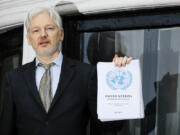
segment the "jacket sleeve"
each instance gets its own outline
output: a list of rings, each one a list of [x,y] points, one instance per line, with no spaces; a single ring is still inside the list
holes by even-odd
[[[0,115],[0,135],[16,135],[16,133],[14,129],[15,129],[15,119],[14,117],[15,113],[14,111],[15,109],[13,101],[12,88],[10,82],[10,81],[7,74],[6,73],[4,84],[4,88],[2,90],[2,95],[3,93],[2,98],[3,96],[2,105],[2,111]]]
[[[105,133],[114,133],[118,131],[122,131],[121,130],[127,121],[122,121],[124,120],[119,121],[115,121],[103,122],[98,119],[97,112],[97,82],[98,84],[97,75],[97,69],[94,67],[89,78],[88,91],[88,103],[90,112],[92,117],[91,118],[92,122],[96,129],[101,134],[105,135]]]

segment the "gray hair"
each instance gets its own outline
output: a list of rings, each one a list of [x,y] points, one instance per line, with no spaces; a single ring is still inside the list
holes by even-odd
[[[46,12],[49,13],[51,18],[53,18],[54,22],[57,26],[59,30],[60,31],[63,27],[62,23],[62,19],[60,15],[58,13],[54,8],[45,8],[39,7],[41,8],[36,8],[28,12],[25,22],[25,26],[28,33],[29,32],[30,22],[34,16],[38,15],[38,14]]]

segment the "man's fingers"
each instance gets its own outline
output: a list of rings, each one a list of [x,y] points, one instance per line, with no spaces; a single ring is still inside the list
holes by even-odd
[[[122,63],[123,57],[118,57],[114,58],[115,67],[116,66],[122,66]]]
[[[117,58],[118,62],[118,66],[122,66],[123,57],[119,57],[121,58]]]
[[[127,60],[127,64],[129,64],[133,59],[133,57],[129,57]]]
[[[122,57],[114,56],[113,61],[115,64],[115,66],[122,67],[120,66],[125,66],[131,62],[133,58],[131,57],[126,57],[128,56]]]
[[[114,58],[115,67],[116,66],[118,66],[118,58]]]
[[[119,55],[115,54],[113,60],[114,63],[115,61],[115,59],[119,57],[117,56]]]
[[[126,55],[124,58],[123,56],[122,63],[121,65],[123,66],[126,66],[128,58]]]

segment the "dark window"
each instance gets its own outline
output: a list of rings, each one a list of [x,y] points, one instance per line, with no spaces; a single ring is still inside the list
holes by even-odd
[[[95,65],[99,61],[111,61],[115,53],[121,56],[132,56],[135,58],[140,59],[141,64],[143,87],[143,93],[145,112],[145,118],[140,120],[129,120],[124,122],[124,126],[120,127],[115,131],[100,131],[96,128],[96,124],[91,124],[91,130],[94,135],[98,134],[109,135],[175,135],[179,135],[180,133],[179,127],[180,117],[180,109],[179,105],[180,97],[180,80],[179,76],[180,70],[180,44],[180,11],[177,6],[176,8],[166,9],[168,8],[126,12],[98,15],[81,16],[83,15],[72,17],[65,17],[64,21],[65,27],[65,39],[63,51],[64,54],[87,63]],[[67,51],[67,48],[75,48],[75,50]]]
[[[23,36],[23,28],[21,25],[20,27],[9,29],[2,32],[1,31],[0,38],[0,60],[1,58],[0,65],[0,112],[1,112],[3,93],[3,85],[4,77],[5,73],[11,70],[16,68],[21,65],[22,61],[22,54]]]

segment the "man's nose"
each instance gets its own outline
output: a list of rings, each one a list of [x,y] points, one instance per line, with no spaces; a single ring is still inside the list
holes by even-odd
[[[48,36],[48,35],[45,29],[44,28],[41,32],[41,37],[43,37],[43,38]]]

